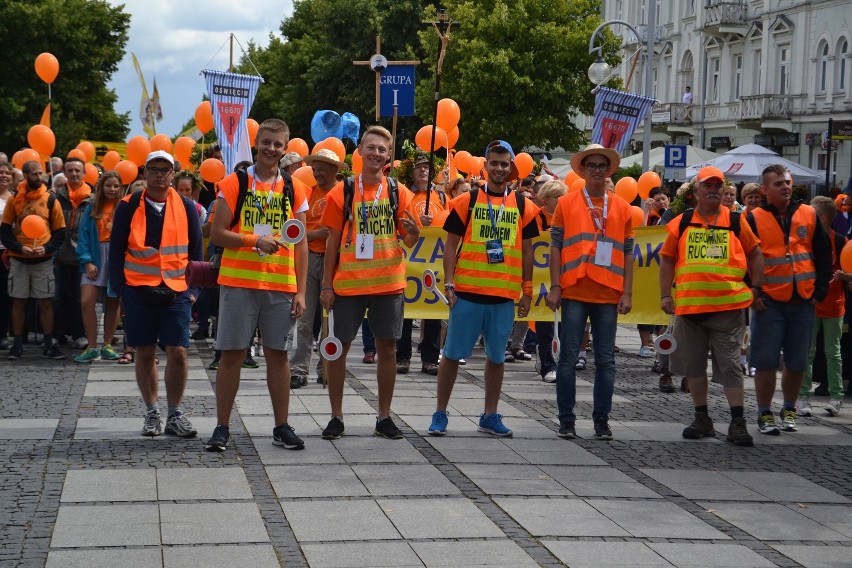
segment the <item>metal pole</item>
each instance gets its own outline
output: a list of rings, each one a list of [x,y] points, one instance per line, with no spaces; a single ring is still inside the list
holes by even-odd
[[[649,97],[653,97],[653,77],[654,55],[655,36],[656,26],[656,4],[655,0],[648,0],[647,4],[648,8],[647,13],[648,16],[646,34],[646,43],[645,96]],[[652,121],[650,112],[648,112],[645,118],[643,136],[643,147],[642,168],[644,173],[649,170],[649,156],[651,141],[651,129]]]
[[[706,149],[705,113],[706,109],[705,104],[707,88],[707,71],[708,63],[705,49],[703,49],[703,40],[699,35],[699,40],[701,48],[700,50],[702,65],[701,93],[700,106],[700,118],[701,122],[700,129],[700,145],[701,149]]]
[[[827,143],[826,168],[825,187],[822,195],[830,196],[830,181],[831,165],[832,143],[832,138],[833,118],[828,118]]]

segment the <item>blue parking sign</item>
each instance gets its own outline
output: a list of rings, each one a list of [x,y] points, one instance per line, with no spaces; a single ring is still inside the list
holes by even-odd
[[[380,116],[385,117],[393,116],[394,106],[397,105],[397,116],[411,116],[415,115],[414,106],[415,71],[414,65],[389,65],[380,75]]]
[[[664,166],[667,168],[686,168],[687,150],[687,145],[665,145],[665,161]]]

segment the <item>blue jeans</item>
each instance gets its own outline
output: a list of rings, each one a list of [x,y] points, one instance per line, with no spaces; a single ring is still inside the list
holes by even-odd
[[[615,379],[615,364],[614,351],[617,326],[617,304],[599,304],[562,299],[561,306],[562,311],[561,344],[556,376],[558,415],[560,423],[574,422],[576,418],[574,411],[576,400],[576,367],[586,321],[590,319],[594,336],[593,344],[595,360],[595,376],[593,392],[594,405],[592,417],[594,421],[607,419],[611,410]]]

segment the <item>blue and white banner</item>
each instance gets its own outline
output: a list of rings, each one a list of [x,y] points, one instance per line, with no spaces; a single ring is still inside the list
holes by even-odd
[[[638,125],[644,121],[646,115],[657,101],[653,98],[603,87],[599,87],[596,97],[592,138],[592,142],[621,152],[633,135]]]
[[[246,123],[248,116],[259,86],[263,79],[258,76],[252,76],[213,70],[204,70],[213,116],[215,129],[227,173],[232,172],[235,165],[241,161],[251,161],[250,149],[246,155],[246,149],[250,147]]]

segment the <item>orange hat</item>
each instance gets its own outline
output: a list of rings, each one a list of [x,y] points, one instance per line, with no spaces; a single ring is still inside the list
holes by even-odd
[[[720,181],[724,181],[725,177],[723,172],[719,168],[711,166],[708,166],[701,169],[698,174],[697,179],[700,183],[701,182],[714,178],[718,178]]]

